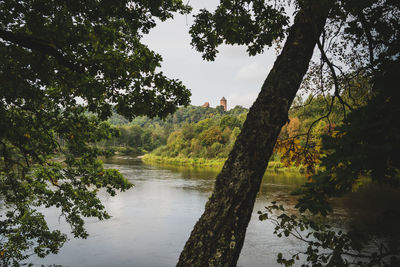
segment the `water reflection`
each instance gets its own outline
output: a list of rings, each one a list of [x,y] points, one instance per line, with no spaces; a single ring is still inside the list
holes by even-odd
[[[160,165],[155,166],[143,164],[139,159],[117,157],[106,160],[106,167],[119,169],[135,186],[131,191],[120,193],[115,197],[111,198],[103,192],[101,197],[106,208],[113,217],[109,220],[100,222],[94,219],[86,219],[86,226],[90,235],[87,240],[71,239],[61,250],[58,255],[51,255],[44,259],[31,259],[36,266],[55,264],[66,266],[136,266],[140,267],[155,266],[174,266],[193,226],[204,210],[204,205],[211,193],[214,180],[219,170],[211,168],[189,168]],[[238,266],[281,266],[276,263],[276,256],[278,252],[293,251],[303,249],[304,244],[288,238],[278,238],[273,235],[273,225],[268,222],[262,222],[257,219],[256,211],[261,210],[273,200],[277,200],[286,205],[294,205],[296,199],[289,193],[306,181],[304,177],[292,175],[288,176],[272,173],[267,173],[263,180],[261,188],[255,206]],[[42,210],[50,222],[51,227],[67,232],[70,230],[66,223],[57,221],[59,212],[55,209]],[[339,212],[346,213],[343,207]]]

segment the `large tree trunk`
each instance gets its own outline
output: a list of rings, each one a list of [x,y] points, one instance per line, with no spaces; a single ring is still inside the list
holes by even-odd
[[[250,109],[242,131],[237,140],[222,170],[217,177],[213,193],[206,205],[204,213],[196,224],[180,256],[177,266],[236,266],[244,240],[246,231],[252,212],[257,193],[278,135],[282,126],[288,119],[288,110],[297,92],[301,82],[307,70],[317,40],[322,32],[330,7],[331,0],[310,1],[310,6],[302,7],[296,16],[283,49],[264,83],[257,99]]]

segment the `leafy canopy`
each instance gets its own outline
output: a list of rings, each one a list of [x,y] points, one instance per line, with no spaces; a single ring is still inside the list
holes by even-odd
[[[218,52],[217,47],[224,43],[231,45],[235,44],[242,45],[246,45],[249,55],[255,55],[263,52],[265,46],[271,46],[275,40],[284,38],[285,34],[285,28],[289,22],[289,17],[285,14],[283,6],[278,7],[265,0],[242,0],[236,1],[222,0],[214,12],[212,13],[203,8],[195,17],[195,22],[190,31],[192,38],[192,44],[199,52],[203,53],[203,58],[207,60],[214,60]]]
[[[31,249],[39,256],[56,253],[66,240],[66,235],[49,229],[42,214],[37,211],[37,207],[58,207],[67,222],[71,225],[74,237],[87,237],[82,217],[96,217],[103,220],[109,216],[95,193],[102,187],[113,196],[117,190],[126,190],[132,186],[117,170],[105,169],[97,156],[109,154],[95,145],[101,140],[108,139],[118,134],[109,124],[101,121],[111,116],[113,110],[129,119],[142,115],[165,117],[179,106],[188,104],[190,93],[179,80],[169,79],[157,70],[162,58],[141,42],[142,36],[155,26],[157,20],[163,21],[172,17],[174,12],[187,13],[191,9],[178,0],[160,1],[45,1],[41,0],[25,1],[0,0],[0,195],[1,199],[0,236],[0,260],[5,264],[16,264],[27,257],[26,251]]]

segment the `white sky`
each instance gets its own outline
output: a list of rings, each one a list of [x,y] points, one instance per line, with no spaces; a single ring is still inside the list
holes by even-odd
[[[167,77],[181,80],[192,93],[191,104],[199,106],[208,101],[212,107],[219,105],[219,101],[223,96],[227,99],[228,109],[232,108],[237,105],[246,107],[250,107],[256,98],[266,77],[276,58],[274,49],[266,49],[264,54],[252,57],[248,56],[245,47],[223,45],[219,48],[219,52],[214,62],[209,62],[202,59],[201,54],[191,47],[190,43],[191,39],[188,31],[193,22],[192,15],[184,16],[177,14],[173,20],[169,20],[158,24],[143,40],[150,48],[162,56],[163,60],[161,69]],[[210,11],[217,2],[213,0],[196,0],[189,3],[193,8],[192,14],[197,14],[196,10],[205,7]]]

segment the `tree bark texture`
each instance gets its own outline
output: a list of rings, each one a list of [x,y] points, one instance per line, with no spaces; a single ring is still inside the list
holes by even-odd
[[[180,256],[177,266],[236,266],[244,240],[247,227],[252,213],[255,200],[265,171],[281,128],[288,120],[288,111],[306,72],[317,40],[322,32],[332,1],[311,1],[307,6],[300,8],[291,27],[283,49],[263,85],[258,97],[250,109],[242,131],[221,171],[217,177],[212,195],[206,204],[205,211],[194,227],[188,240]]]

